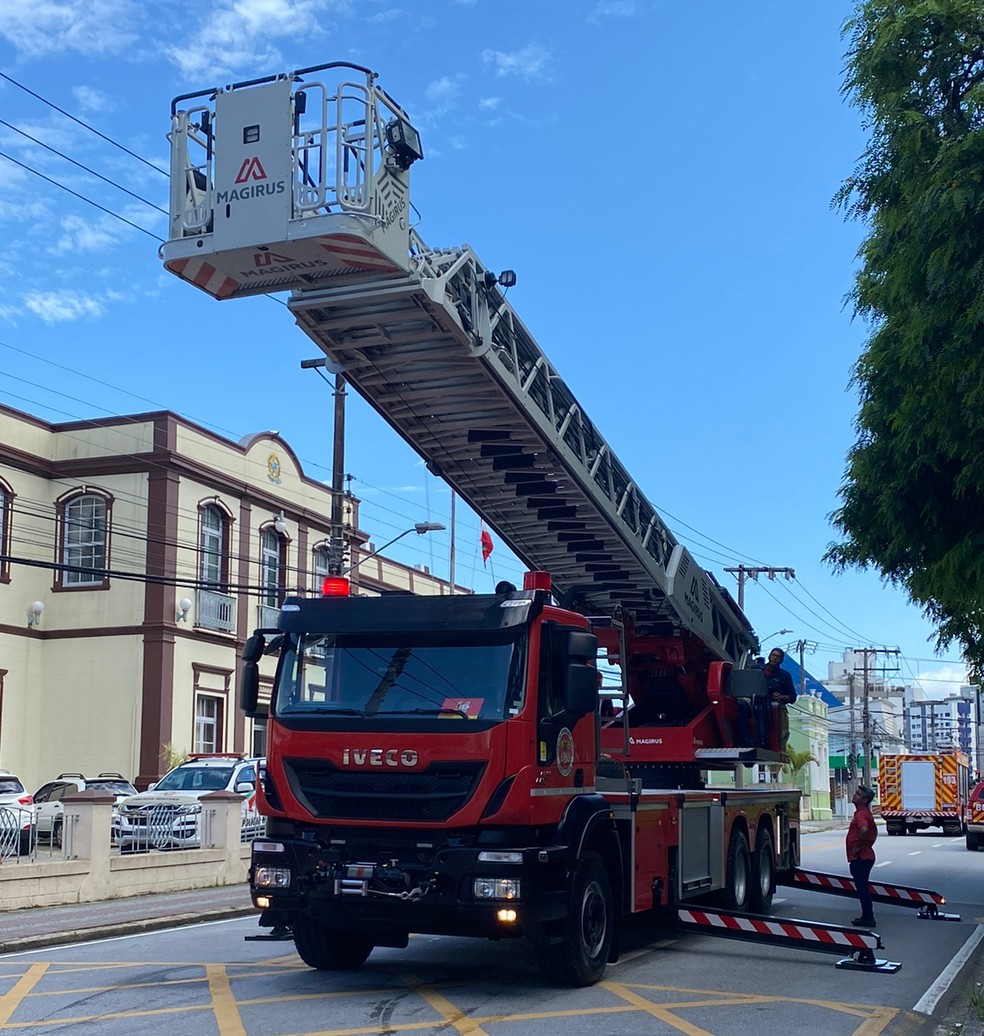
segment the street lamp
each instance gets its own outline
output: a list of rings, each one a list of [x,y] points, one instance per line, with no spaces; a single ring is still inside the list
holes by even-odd
[[[760,646],[765,644],[768,640],[773,638],[773,637],[785,635],[793,632],[792,630],[783,628],[771,634],[764,638],[760,642]]]
[[[407,535],[414,532],[420,535],[436,531],[444,531],[446,527],[442,524],[431,522],[420,522],[405,530],[389,541],[357,561],[346,569],[343,575],[347,575],[363,562],[377,555]]]

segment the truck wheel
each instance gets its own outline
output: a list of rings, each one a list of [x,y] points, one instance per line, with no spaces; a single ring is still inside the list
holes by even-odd
[[[534,940],[541,970],[550,982],[570,986],[589,986],[600,980],[608,962],[613,936],[613,899],[610,880],[601,859],[597,854],[589,852],[584,854],[574,875],[565,918],[535,934]]]
[[[355,932],[334,929],[303,916],[295,919],[293,926],[293,937],[297,953],[308,966],[320,970],[349,970],[359,968],[370,955],[374,945],[370,938]]]
[[[747,840],[743,832],[736,830],[731,835],[728,853],[726,884],[723,899],[725,909],[742,911],[747,909],[749,896],[751,865]]]
[[[751,911],[757,913],[767,913],[771,910],[775,886],[775,869],[773,843],[770,831],[763,829],[758,834],[752,872],[752,881],[750,889],[749,906]]]
[[[894,822],[886,822],[886,833],[890,836],[897,836],[902,834],[904,830],[904,826]]]
[[[979,834],[967,831],[966,836],[966,849],[972,851],[977,851],[980,847],[980,838]]]

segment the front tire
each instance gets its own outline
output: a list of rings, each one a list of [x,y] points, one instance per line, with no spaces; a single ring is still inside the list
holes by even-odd
[[[751,869],[750,856],[746,836],[742,831],[734,830],[731,836],[728,853],[726,884],[723,897],[724,908],[728,910],[743,911],[747,909],[749,900]]]
[[[367,937],[354,932],[335,929],[303,916],[295,919],[293,926],[293,939],[298,954],[307,965],[318,970],[351,970],[359,968],[368,958],[374,947],[373,942]]]
[[[980,834],[971,832],[966,832],[966,849],[972,851],[976,851],[980,849]]]
[[[752,879],[749,900],[750,911],[757,913],[767,913],[771,910],[775,886],[775,868],[772,836],[768,830],[763,829],[759,832],[756,842],[756,848],[752,871]]]
[[[596,853],[586,852],[581,859],[573,878],[566,917],[536,936],[536,948],[541,969],[549,981],[562,985],[580,987],[591,985],[601,980],[608,962],[612,946],[614,919],[613,898],[610,879],[601,859]]]

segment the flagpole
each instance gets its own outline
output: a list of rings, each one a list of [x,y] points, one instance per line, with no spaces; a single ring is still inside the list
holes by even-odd
[[[455,594],[455,522],[456,494],[452,487],[450,501],[450,562],[449,571],[450,593],[451,595]]]

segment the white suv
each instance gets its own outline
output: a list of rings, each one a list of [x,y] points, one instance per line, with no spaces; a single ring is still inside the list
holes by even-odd
[[[136,788],[120,774],[115,772],[102,772],[95,777],[86,777],[79,773],[60,773],[56,779],[44,785],[34,793],[38,838],[60,848],[62,841],[64,804],[62,798],[87,790],[95,790],[113,795],[117,804],[127,797],[137,794]]]
[[[122,852],[199,847],[201,843],[202,796],[218,791],[230,791],[242,796],[242,820],[243,838],[246,842],[262,831],[263,819],[257,812],[255,794],[258,766],[265,765],[265,760],[234,755],[201,755],[177,766],[146,791],[129,797],[118,804],[113,822],[113,839]]]
[[[17,776],[7,770],[0,770],[0,860],[5,856],[30,854],[35,840],[36,816],[33,799]]]

